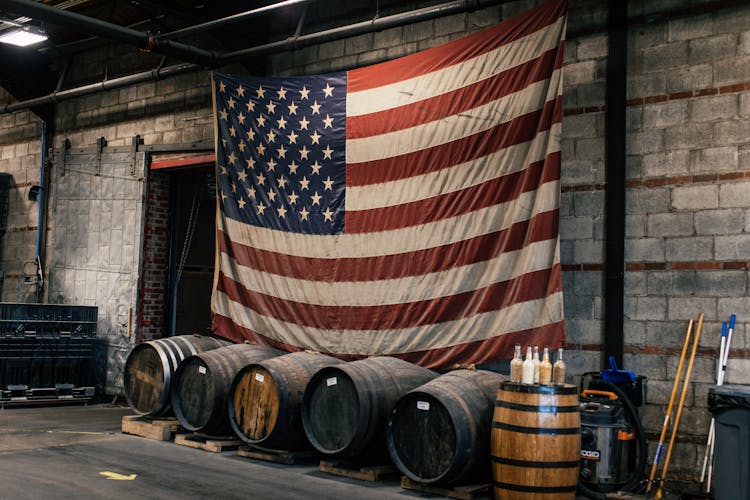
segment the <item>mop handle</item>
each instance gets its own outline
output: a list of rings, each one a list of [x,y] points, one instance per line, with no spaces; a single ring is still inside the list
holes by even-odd
[[[723,378],[722,373],[723,373],[722,368],[724,360],[724,354],[727,337],[727,322],[722,322],[722,328],[719,355],[719,364],[717,368],[717,385],[722,385]],[[707,439],[700,479],[700,483],[704,483],[706,470],[709,457],[711,453],[711,447],[714,437],[715,419],[712,416],[709,432]]]
[[[719,385],[723,385],[727,366],[730,347],[733,331],[735,326],[736,318],[736,314],[731,314],[730,318],[730,322],[726,345],[723,353],[722,354],[722,364]],[[713,461],[715,445],[716,433],[714,423],[714,431],[710,445],[710,452],[708,464],[708,474],[706,491],[710,493],[713,467]]]

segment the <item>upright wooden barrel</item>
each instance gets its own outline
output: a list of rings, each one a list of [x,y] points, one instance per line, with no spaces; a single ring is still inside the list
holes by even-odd
[[[390,417],[387,432],[388,451],[394,463],[404,475],[413,480],[424,483],[438,483],[446,485],[469,481],[488,482],[491,476],[489,460],[491,425],[496,394],[501,384],[508,377],[488,371],[456,370],[445,374],[409,392],[399,400]]]
[[[575,499],[580,453],[580,423],[578,389],[572,385],[543,386],[504,382],[498,392],[492,424],[491,451],[495,499]]]
[[[229,401],[229,420],[232,428],[237,435],[246,442],[270,448],[293,450],[309,447],[301,421],[301,404],[304,391],[311,377],[321,369],[343,363],[343,361],[329,356],[304,352],[296,352],[248,365],[239,371],[232,384]]]
[[[175,374],[175,384],[172,393],[172,405],[176,416],[182,426],[187,430],[217,436],[232,435],[227,411],[230,386],[238,371],[247,365],[279,355],[280,351],[251,344],[236,344],[187,357],[179,366]]]
[[[133,348],[127,358],[124,369],[124,391],[126,400],[132,409],[140,415],[153,416],[163,416],[171,413],[170,399],[173,376],[180,362],[187,357],[198,353],[230,345],[229,342],[211,337],[198,335],[182,335],[142,343]]]
[[[396,358],[386,357],[374,357],[322,369],[311,378],[303,396],[302,419],[305,432],[313,448],[327,455],[354,459],[360,457],[370,461],[387,460],[387,449],[385,441],[385,430],[388,418],[398,399],[404,394],[436,377],[435,372]]]

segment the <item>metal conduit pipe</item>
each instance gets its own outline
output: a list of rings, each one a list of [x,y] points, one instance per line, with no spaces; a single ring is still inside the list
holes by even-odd
[[[395,27],[463,12],[480,9],[498,4],[507,3],[512,0],[457,0],[451,2],[384,17],[376,17],[371,20],[309,34],[292,37],[279,41],[226,53],[218,55],[218,62],[220,66],[248,58],[288,50],[292,50],[315,44],[382,30]]]
[[[211,66],[215,64],[216,55],[213,51],[209,51],[185,44],[168,40],[160,41],[146,33],[72,12],[59,9],[31,0],[2,0],[2,10],[48,22],[67,26],[85,33],[133,45],[142,49],[164,55],[173,56],[186,61]]]
[[[250,19],[271,11],[286,7],[308,4],[319,0],[286,0],[281,2],[239,13],[222,18],[209,21],[193,26],[184,28],[167,33],[156,35],[155,38],[159,40],[173,39],[207,31],[222,26]]]
[[[71,89],[64,90],[43,96],[13,103],[0,107],[0,114],[5,114],[21,110],[54,103],[73,98],[92,94],[97,92],[110,90],[149,81],[157,81],[168,77],[205,69],[201,65],[186,63],[182,64],[159,68],[118,78],[111,79]]]
[[[260,54],[290,50],[302,46],[388,28],[463,11],[481,8],[494,4],[505,3],[512,0],[463,0],[373,20],[280,41],[218,56],[216,66]],[[62,91],[31,99],[17,102],[0,107],[0,115],[87,95],[102,91],[110,90],[147,81],[155,81],[165,78],[204,69],[200,64],[180,64],[117,78]],[[25,2],[29,0],[6,0],[10,2]]]

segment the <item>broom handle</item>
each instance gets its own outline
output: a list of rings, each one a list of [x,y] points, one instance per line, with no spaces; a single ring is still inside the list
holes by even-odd
[[[704,314],[700,313],[691,351],[690,359],[687,368],[674,423],[660,482],[659,486],[655,495],[656,500],[661,500],[662,496],[664,482],[667,475],[669,463],[671,458],[671,454],[678,430],[682,412],[689,387],[690,380],[695,357],[697,350],[701,332]]]
[[[676,375],[673,385],[664,421],[662,426],[661,433],[654,460],[651,470],[649,480],[647,484],[647,492],[651,491],[663,448],[663,446],[669,424],[670,418],[679,384],[690,339],[693,325],[693,319],[691,318],[688,325]]]

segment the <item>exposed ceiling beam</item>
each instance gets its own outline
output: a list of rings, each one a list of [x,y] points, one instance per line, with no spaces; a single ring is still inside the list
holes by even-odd
[[[216,64],[216,53],[185,44],[168,40],[159,41],[149,34],[72,12],[59,9],[31,0],[2,0],[2,6],[4,10],[54,24],[59,24],[92,35],[133,45],[143,50],[169,56],[173,56],[185,61],[210,66]]]

